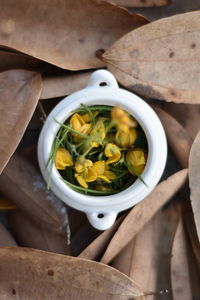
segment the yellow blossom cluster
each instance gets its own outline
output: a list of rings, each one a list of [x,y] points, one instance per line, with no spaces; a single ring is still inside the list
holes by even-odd
[[[90,182],[96,182],[98,187],[101,182],[110,183],[116,179],[116,174],[110,170],[110,166],[115,165],[125,159],[128,166],[128,170],[132,175],[137,176],[142,173],[147,161],[147,155],[143,149],[135,148],[134,144],[138,136],[136,128],[139,124],[128,113],[116,105],[111,111],[110,116],[110,123],[106,125],[106,118],[100,116],[95,123],[93,121],[89,113],[80,114],[75,112],[69,120],[69,125],[72,130],[71,134],[76,143],[83,141],[83,153],[74,159],[68,150],[60,146],[58,148],[55,154],[55,165],[58,170],[65,170],[66,167],[73,167],[74,171],[74,176],[80,186],[87,189]],[[93,148],[95,149],[101,146],[103,158],[94,160],[89,159],[88,154]],[[94,117],[98,116],[99,111],[94,111],[93,114]],[[114,131],[110,131],[113,127]]]

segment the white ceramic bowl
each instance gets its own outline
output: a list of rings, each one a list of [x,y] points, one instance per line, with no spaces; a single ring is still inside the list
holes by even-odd
[[[114,106],[118,105],[132,115],[139,123],[142,127],[146,135],[148,143],[148,159],[144,170],[142,176],[147,186],[138,179],[127,189],[117,194],[105,196],[90,196],[79,193],[73,190],[64,183],[54,164],[51,173],[51,189],[60,199],[70,206],[78,210],[85,212],[90,223],[96,228],[100,230],[104,230],[112,226],[119,212],[129,208],[141,201],[151,192],[158,182],[163,172],[166,163],[167,149],[166,137],[160,121],[155,113],[150,106],[137,96],[129,92],[118,87],[116,80],[112,74],[105,70],[98,70],[92,74],[87,87],[63,99],[52,111],[49,115],[43,127],[39,138],[38,147],[38,158],[41,171],[47,182],[49,178],[50,167],[45,167],[48,160],[54,138],[58,131],[60,126],[55,119],[63,123],[66,121],[75,109],[79,108],[81,103],[88,105],[107,105]]]

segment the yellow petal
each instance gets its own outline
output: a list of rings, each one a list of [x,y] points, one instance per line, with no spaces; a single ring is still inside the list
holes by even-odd
[[[89,134],[92,128],[92,124],[88,123],[85,123],[85,122],[81,115],[80,115],[76,113],[71,117],[70,121],[70,125],[72,128],[73,129],[81,133],[85,134]],[[84,138],[79,135],[75,133],[72,133],[72,134],[75,138],[80,140],[80,139]]]
[[[107,177],[105,175],[102,175],[98,176],[98,179],[100,179],[105,182],[107,183],[111,183],[111,180]]]
[[[92,128],[92,124],[91,123],[87,123],[87,124],[82,125],[79,131],[84,134],[87,134],[87,136],[90,132]]]
[[[100,143],[101,144],[105,137],[106,136],[105,127],[102,119],[100,119],[100,121],[99,119],[95,125],[94,125],[92,130],[90,134],[91,144],[94,147],[98,147]]]
[[[134,168],[139,175],[142,173],[145,167],[145,165],[137,165],[139,166],[134,166]],[[138,175],[133,172],[134,171],[129,170],[133,175]]]
[[[138,174],[141,174],[143,172],[146,162],[146,158],[145,154],[142,150],[136,149],[135,150],[129,151],[126,156],[126,161],[127,159],[128,164],[134,168]],[[133,172],[135,171],[133,171],[129,169],[129,171],[134,175],[138,175]]]
[[[86,113],[82,115],[82,119],[87,123],[88,123],[92,121],[89,113]],[[92,112],[94,116],[95,118],[97,116],[99,112],[98,111],[94,111]]]
[[[91,143],[90,141],[90,145],[94,148],[100,147],[98,146],[100,145],[96,142],[92,141]]]
[[[137,127],[138,124],[136,120],[132,117],[125,111],[118,106],[117,106],[113,108],[111,112],[111,117],[116,123],[117,128],[122,131],[126,131],[130,128],[133,127]]]
[[[140,150],[134,149],[136,150],[132,150],[128,152],[126,156],[127,162],[131,164],[133,166],[141,165],[145,165],[146,161],[146,158],[144,152],[141,150]]]
[[[79,157],[76,162],[75,165],[75,169],[77,173],[81,173],[89,167],[93,166],[93,162],[91,160],[83,158],[84,157]]]
[[[85,123],[83,119],[79,114],[75,113],[75,115],[74,113],[70,119],[70,124],[72,128],[78,131],[80,131],[78,130],[82,127],[81,126],[85,124]]]
[[[118,106],[115,106],[111,111],[111,118],[114,119],[118,119],[122,117],[126,114],[126,112]]]
[[[113,163],[118,162],[121,157],[121,153],[120,155],[116,154],[117,155],[114,155],[107,160],[106,163],[106,164],[110,164]]]
[[[65,149],[61,147],[59,147],[56,152],[54,162],[55,160],[55,165],[58,170],[63,170],[68,166],[72,166],[73,164],[72,158],[69,152]]]
[[[106,162],[106,164],[108,164],[116,162],[121,158],[121,154],[120,150],[117,145],[116,145],[112,143],[108,143],[105,148],[104,152],[105,156],[109,158]]]
[[[87,188],[88,188],[88,186],[84,178],[82,178],[84,177],[78,174],[75,174],[75,177],[78,182],[82,187]]]
[[[115,172],[114,174],[112,171],[107,170],[106,172],[105,170],[105,176],[110,179],[113,180],[116,178]]]
[[[86,176],[86,181],[88,182],[92,182],[96,180],[97,178],[97,174],[94,169],[90,167],[87,169]]]
[[[132,129],[129,129],[125,131],[118,130],[118,132],[116,134],[116,141],[117,145],[123,148],[129,147],[133,145],[137,137],[137,132],[134,128],[130,128]]]
[[[106,169],[106,165],[105,161],[98,161],[94,163],[93,168],[96,172],[98,176],[101,175],[103,175]]]

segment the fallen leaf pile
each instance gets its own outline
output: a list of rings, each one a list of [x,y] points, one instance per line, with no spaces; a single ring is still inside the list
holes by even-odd
[[[0,300],[64,299],[75,300],[79,299],[88,300],[129,300],[133,299],[168,300],[200,300],[200,102],[199,67],[200,31],[200,5],[198,1],[162,0],[75,0],[42,1],[34,0],[0,0],[0,184]],[[91,227],[84,214],[68,207],[47,188],[38,167],[37,158],[37,144],[39,133],[48,114],[62,98],[85,87],[93,71],[99,68],[105,68],[111,71],[123,88],[139,95],[155,110],[165,129],[169,147],[169,157],[163,177],[153,191],[141,202],[127,211],[121,213],[113,226],[104,232],[100,232]]]

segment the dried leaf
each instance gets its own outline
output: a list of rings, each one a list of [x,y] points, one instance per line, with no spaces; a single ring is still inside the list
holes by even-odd
[[[79,258],[81,258],[93,260],[98,260],[102,255],[109,243],[111,239],[117,230],[122,221],[123,221],[124,217],[120,217],[114,224],[112,227],[106,230],[102,233],[83,251],[79,254]]]
[[[114,259],[112,265],[120,271],[123,272],[137,282],[144,292],[149,293],[154,292],[159,294],[158,299],[162,296],[158,293],[163,291],[162,298],[171,299],[169,294],[171,289],[170,272],[170,264],[172,244],[176,230],[180,214],[179,206],[173,203],[168,208],[158,212],[144,227],[137,235],[135,239]],[[151,300],[155,299],[155,295],[149,295],[147,300]],[[165,295],[165,290],[169,291]]]
[[[184,104],[180,105],[176,103],[169,103],[163,102],[162,105],[164,110],[170,113],[179,122],[184,126],[188,133],[192,138],[193,139],[195,138],[199,130],[200,126],[200,117],[199,119],[200,113],[200,105],[188,104]]]
[[[169,2],[169,0],[112,0],[112,2],[118,5],[124,6],[127,7],[144,7],[159,6],[163,6],[168,4]]]
[[[29,122],[37,104],[41,91],[42,83],[40,74],[29,71],[21,70],[12,70],[0,73],[0,113],[1,117],[0,122],[0,174],[6,165],[11,156],[14,152]]]
[[[165,130],[168,140],[170,146],[180,164],[182,168],[187,168],[188,166],[189,155],[192,144],[192,139],[188,134],[187,132],[181,124],[174,118],[166,112],[155,105],[151,105],[160,118]]]
[[[23,69],[38,70],[44,67],[45,63],[44,62],[34,58],[30,56],[19,53],[17,53],[6,51],[1,50],[0,53],[0,71],[2,71],[12,69]]]
[[[193,250],[194,254],[196,258],[197,265],[199,266],[199,271],[200,269],[200,242],[198,238],[197,231],[197,227],[196,229],[195,222],[193,212],[191,206],[191,202],[187,201],[186,203],[186,207],[184,209],[184,219],[187,231]],[[184,198],[184,195],[183,196]],[[199,291],[200,293],[200,290]]]
[[[43,86],[41,94],[40,99],[46,99],[60,97],[68,95],[74,92],[83,88],[85,88],[92,73],[93,72],[87,71],[89,72],[81,72],[75,73],[77,72],[71,72],[67,74],[64,75],[52,76],[43,77]]]
[[[119,82],[131,90],[148,97],[181,103],[188,103],[195,104],[200,103],[199,90],[199,75],[200,70],[198,60],[198,45],[200,41],[200,12],[198,11],[174,16],[156,21],[133,31],[127,34],[118,41],[109,49],[103,55],[103,59],[106,63],[108,67],[114,74],[118,78]]]
[[[4,46],[12,48],[60,67],[66,69],[74,70],[100,67],[104,65],[96,56],[97,49],[107,49],[112,43],[131,30],[147,23],[146,19],[139,15],[133,14],[129,14],[127,10],[105,2],[99,2],[91,0],[60,0],[53,2],[50,0],[41,1],[31,0],[30,1],[22,0],[17,3],[13,0],[7,0],[1,3],[0,17],[1,21],[0,30],[0,44]]]
[[[166,180],[157,185],[157,187],[152,191],[150,195],[146,197],[143,201],[134,207],[129,213],[118,229],[107,248],[101,260],[101,262],[106,264],[116,257],[136,235],[143,227],[154,215],[158,211],[183,185],[186,181],[188,172],[186,168],[176,173],[171,176]]]
[[[190,278],[188,261],[187,254],[187,243],[183,225],[182,220],[181,218],[176,232],[176,233],[173,245],[172,253],[171,266],[171,279],[173,298],[175,300],[193,300],[192,293],[190,282]]]
[[[0,197],[0,212],[1,210],[4,211],[9,210],[16,209],[16,206],[14,204],[4,197]]]
[[[200,180],[200,130],[196,137],[192,146],[189,161],[189,182],[191,193],[191,198],[190,196],[192,208],[193,209],[194,217],[195,222],[199,241],[200,243],[200,200],[199,202],[200,196],[200,184],[199,186]]]
[[[60,234],[54,232],[48,229],[43,226],[38,225],[28,217],[19,210],[14,210],[9,215],[9,224],[14,235],[20,246],[23,246],[36,249],[63,254],[69,254],[68,242],[66,237]]]
[[[61,232],[66,231],[67,222],[68,222],[66,209],[64,205],[52,192],[47,190],[46,185],[38,170],[30,163],[19,154],[15,153],[10,160],[0,177],[0,189],[2,193],[6,196],[19,208],[24,211],[25,214],[33,219],[37,224],[45,226],[50,229],[60,233]]]
[[[17,246],[17,245],[13,237],[12,236],[4,226],[0,223],[0,247],[11,246]]]
[[[107,300],[111,299],[126,300],[131,299],[142,294],[138,288],[131,279],[114,269],[105,265],[91,261],[77,258],[30,249],[16,248],[0,248],[0,262],[1,268],[0,272],[1,292],[1,300],[23,300],[32,299],[36,297],[44,300],[55,299],[66,299],[75,300],[79,299],[86,300]]]

